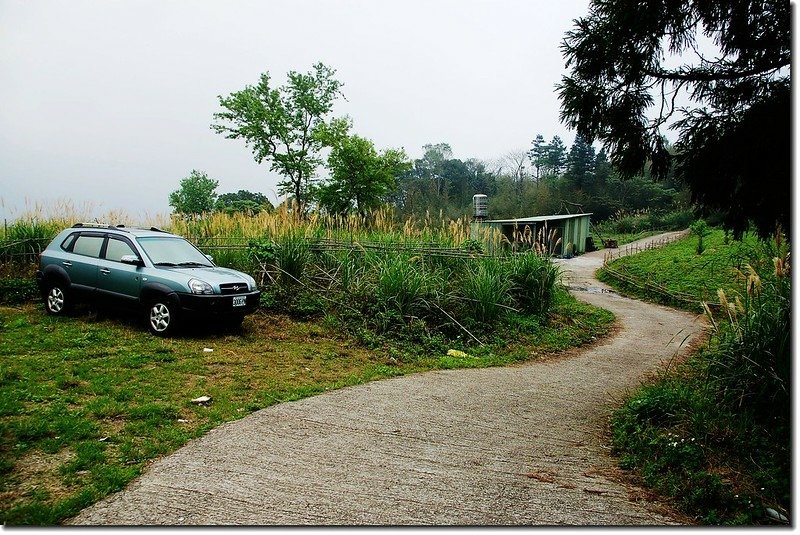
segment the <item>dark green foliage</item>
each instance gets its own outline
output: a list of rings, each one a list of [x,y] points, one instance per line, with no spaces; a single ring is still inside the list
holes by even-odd
[[[217,180],[209,178],[205,172],[192,170],[190,176],[181,180],[179,189],[169,194],[169,203],[177,214],[193,217],[212,212],[215,206],[216,199],[217,195],[215,191],[219,183]]]
[[[739,237],[752,221],[763,238],[772,234],[777,227],[789,229],[790,139],[791,100],[790,95],[791,31],[790,4],[782,0],[714,1],[612,2],[593,0],[588,15],[575,21],[575,28],[566,34],[562,48],[570,72],[559,85],[562,120],[586,140],[599,140],[610,152],[610,161],[624,178],[641,174],[647,164],[655,177],[667,178],[674,160],[677,164],[676,177],[690,187],[692,199],[705,212],[720,211],[725,225]],[[701,61],[693,61],[701,36],[712,40],[716,49]],[[673,121],[680,134],[673,153],[667,145],[663,130]],[[676,107],[676,95],[690,95],[694,104],[683,108]],[[687,58],[683,64],[671,66],[674,56]]]
[[[723,244],[722,232],[713,231],[704,257],[697,257],[690,246],[667,246],[663,250],[637,255],[637,261],[646,262],[648,256],[682,255],[705,265],[705,271],[728,281],[717,305],[708,310],[713,336],[708,346],[683,365],[637,391],[613,417],[614,444],[624,468],[633,470],[649,486],[676,499],[681,508],[704,524],[773,524],[764,511],[766,506],[786,514],[790,507],[791,419],[791,347],[790,304],[791,289],[786,245],[781,242],[770,244]],[[652,261],[643,269],[686,283],[693,272],[678,262],[672,271]],[[731,266],[726,272],[718,262],[721,258]],[[745,276],[734,283],[737,271]],[[697,292],[690,283],[683,288]]]
[[[224,110],[214,114],[215,123],[210,128],[230,139],[243,139],[253,152],[256,163],[268,161],[271,169],[284,177],[279,184],[278,194],[292,194],[297,205],[304,208],[307,200],[306,196],[317,168],[322,164],[320,153],[325,144],[318,133],[325,125],[342,85],[334,76],[336,71],[318,62],[309,73],[302,74],[291,70],[287,75],[288,81],[286,85],[275,88],[268,72],[263,73],[255,86],[248,86],[225,97],[219,96],[219,104]]]
[[[513,256],[509,268],[509,276],[511,284],[511,294],[514,301],[522,311],[536,315],[546,315],[552,304],[560,273],[558,268],[548,259],[532,253]]]
[[[582,190],[593,185],[595,178],[595,161],[596,159],[595,150],[589,142],[578,134],[568,154],[565,177],[567,181],[574,190]]]
[[[485,326],[494,322],[499,318],[511,301],[511,282],[508,276],[507,265],[495,258],[485,258],[472,263],[464,273],[458,289],[457,290],[466,301],[464,308],[465,317],[478,324]]]
[[[749,109],[732,118],[724,118],[700,112],[680,123],[682,138],[677,170],[692,190],[692,200],[704,208],[704,215],[716,211],[721,214],[723,224],[738,237],[753,224],[763,238],[769,238],[778,228],[790,233],[790,187],[791,167],[789,147],[791,136],[791,93],[788,80],[782,85],[775,83],[769,94],[750,96]],[[776,21],[777,29],[789,24],[780,17]]]
[[[262,211],[271,212],[275,209],[272,204],[266,196],[261,193],[240,190],[235,193],[226,193],[219,196],[216,201],[215,206],[215,210],[230,214],[237,213],[243,213],[256,215]]]
[[[36,281],[28,279],[10,278],[6,279],[0,278],[0,304],[10,305],[19,304],[39,298],[39,291]]]

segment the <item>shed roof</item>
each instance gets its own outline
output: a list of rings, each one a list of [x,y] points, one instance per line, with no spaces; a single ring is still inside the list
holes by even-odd
[[[593,213],[582,213],[580,214],[570,214],[552,215],[529,217],[525,218],[507,219],[489,220],[483,221],[487,223],[514,224],[515,223],[520,224],[540,222],[571,219],[589,216]]]

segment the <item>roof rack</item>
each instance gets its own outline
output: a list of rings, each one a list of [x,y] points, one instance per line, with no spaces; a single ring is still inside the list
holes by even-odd
[[[86,228],[109,229],[125,231],[128,231],[128,229],[143,230],[149,230],[155,232],[168,233],[168,232],[157,227],[153,226],[148,228],[142,227],[128,227],[123,224],[119,224],[115,225],[98,223],[75,223],[72,228]]]
[[[90,228],[111,229],[115,229],[124,230],[126,225],[118,224],[120,225],[115,225],[96,223],[75,223],[72,228]]]

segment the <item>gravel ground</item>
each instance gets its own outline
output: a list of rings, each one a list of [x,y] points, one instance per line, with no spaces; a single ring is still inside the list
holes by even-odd
[[[509,367],[429,372],[370,383],[264,409],[236,422],[224,424],[154,464],[126,489],[92,506],[67,523],[86,525],[459,525],[574,525],[608,526],[680,524],[686,522],[665,504],[649,500],[647,493],[624,482],[607,451],[606,423],[611,410],[626,392],[666,362],[683,354],[702,337],[703,322],[694,315],[617,296],[592,277],[602,262],[603,250],[561,262],[565,280],[578,298],[613,311],[619,321],[617,334],[592,346],[550,361]]]

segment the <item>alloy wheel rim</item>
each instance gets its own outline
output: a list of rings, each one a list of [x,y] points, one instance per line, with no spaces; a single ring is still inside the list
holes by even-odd
[[[150,313],[150,323],[153,329],[158,332],[164,332],[169,326],[171,318],[169,308],[165,305],[160,303],[152,306]]]
[[[64,302],[64,295],[61,289],[57,287],[55,287],[50,290],[47,301],[49,310],[56,313],[60,312],[63,308]]]

